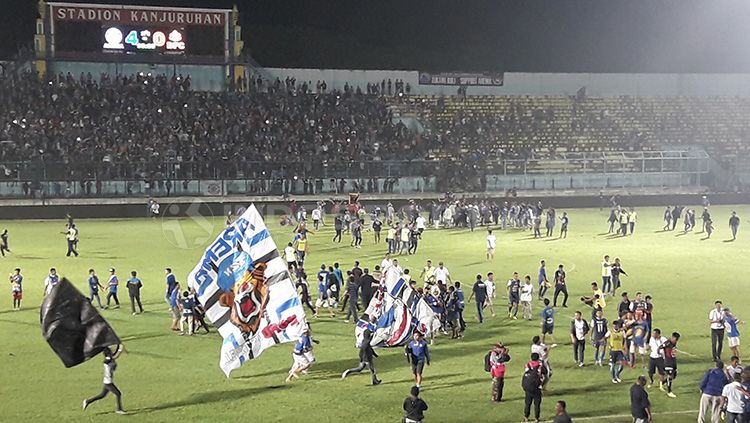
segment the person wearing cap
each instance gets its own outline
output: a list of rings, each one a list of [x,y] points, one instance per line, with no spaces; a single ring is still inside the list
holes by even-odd
[[[139,310],[139,314],[143,314],[143,308],[141,303],[140,294],[140,289],[142,288],[142,284],[141,280],[137,276],[137,271],[131,271],[131,277],[126,283],[128,289],[131,305],[131,310],[133,315],[136,315],[135,305],[137,303]]]
[[[413,386],[410,391],[410,395],[404,399],[403,409],[405,413],[404,420],[405,423],[421,423],[424,419],[424,412],[429,408],[425,401],[419,398],[420,388],[417,386]]]
[[[119,310],[120,306],[119,300],[117,296],[117,291],[119,283],[118,277],[116,276],[114,267],[109,269],[110,275],[108,282],[108,293],[106,299],[106,304],[105,309],[108,309],[110,305],[110,300],[114,298],[115,304],[115,308]]]

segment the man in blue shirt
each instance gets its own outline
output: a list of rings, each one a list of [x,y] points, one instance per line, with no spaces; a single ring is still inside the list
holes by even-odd
[[[139,309],[139,314],[143,313],[143,309],[140,298],[140,290],[142,286],[141,280],[137,276],[137,271],[131,271],[131,277],[126,284],[128,289],[131,305],[131,310],[133,315],[136,315],[135,305],[137,302]]]
[[[115,273],[115,268],[109,268],[110,276],[108,282],[108,293],[106,299],[106,308],[108,309],[110,305],[110,299],[114,299],[115,303],[115,307],[113,308],[119,309],[120,307],[119,300],[117,296],[117,292],[119,283],[119,281]]]
[[[180,321],[180,335],[185,335],[184,324],[187,324],[188,328],[188,335],[191,336],[193,335],[193,326],[194,322],[193,315],[193,311],[195,304],[194,299],[190,295],[188,291],[182,293],[183,297],[179,301],[179,306],[181,310],[182,314],[182,318]]]
[[[313,343],[318,344],[320,342],[312,337],[310,323],[308,322],[302,334],[295,345],[293,352],[293,365],[285,382],[291,382],[293,378],[299,378],[300,373],[305,374],[315,361],[315,358],[313,352]]]
[[[421,332],[414,332],[413,339],[405,348],[405,354],[409,363],[411,364],[412,372],[415,378],[415,384],[418,388],[421,386],[423,369],[425,364],[430,365],[430,357],[427,343],[423,338]]]
[[[541,317],[542,337],[541,342],[545,344],[545,338],[548,333],[551,337],[553,344],[550,346],[554,348],[557,346],[555,336],[553,335],[554,327],[554,316],[555,310],[550,305],[550,300],[545,297],[544,302],[545,306],[541,313]]]
[[[92,267],[89,271],[88,283],[90,290],[90,295],[89,300],[92,304],[94,298],[96,298],[99,308],[102,308],[102,305],[99,294],[99,289],[105,290],[104,288],[100,283],[98,277],[95,272],[95,271]]]
[[[165,300],[169,305],[172,292],[174,289],[177,283],[175,276],[172,273],[172,268],[165,268],[166,278],[166,285]],[[171,309],[171,304],[170,307]]]
[[[711,416],[711,422],[718,422],[720,416],[723,388],[729,381],[724,371],[724,364],[721,360],[717,360],[714,368],[707,371],[700,382],[699,387],[702,394],[701,396],[700,405],[698,416],[698,421],[701,422],[707,421],[706,417]]]
[[[740,352],[740,333],[738,328],[738,324],[742,322],[733,314],[729,308],[724,308],[724,324],[727,330],[726,333],[729,346],[733,356],[741,357]]]
[[[548,289],[548,281],[546,271],[546,265],[545,260],[541,260],[541,264],[538,275],[539,293],[538,299],[542,300]]]

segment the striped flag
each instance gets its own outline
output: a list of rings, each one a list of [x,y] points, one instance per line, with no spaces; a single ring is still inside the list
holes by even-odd
[[[188,277],[188,285],[195,290],[206,311],[206,315],[216,327],[223,338],[220,360],[220,367],[228,377],[231,371],[239,367],[247,361],[257,357],[267,348],[279,343],[298,340],[306,324],[305,315],[294,284],[291,279],[285,262],[279,255],[279,251],[255,206],[251,205],[231,226],[227,227],[207,249],[199,262]]]
[[[438,316],[429,306],[408,284],[401,276],[388,270],[384,276],[384,283],[370,302],[365,313],[370,320],[360,320],[355,329],[355,345],[361,345],[365,329],[370,329],[373,333],[371,345],[377,347],[391,347],[403,345],[409,340],[415,330],[427,336],[434,330],[439,330],[434,326]]]

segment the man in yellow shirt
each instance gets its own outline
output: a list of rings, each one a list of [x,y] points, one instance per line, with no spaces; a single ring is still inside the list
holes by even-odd
[[[304,233],[300,233],[297,238],[295,242],[298,261],[299,267],[304,267],[304,261],[306,257],[308,250],[308,241]]]
[[[610,351],[610,366],[612,381],[612,383],[621,383],[620,375],[622,372],[624,367],[623,363],[626,361],[625,332],[622,328],[622,323],[619,319],[613,322],[613,329],[609,335],[608,344]]]
[[[435,268],[432,264],[431,260],[427,260],[426,264],[423,268],[420,277],[423,281],[424,285],[424,288],[427,288],[430,284],[434,283],[434,274]]]

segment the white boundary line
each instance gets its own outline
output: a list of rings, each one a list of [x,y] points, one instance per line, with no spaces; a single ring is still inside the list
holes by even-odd
[[[629,414],[619,414],[617,415],[594,416],[592,417],[572,417],[573,421],[577,422],[584,421],[588,421],[604,419],[606,420],[618,418],[628,418],[630,422],[633,417]],[[681,411],[677,411],[656,413],[652,413],[653,415],[658,416],[676,415],[683,414],[697,414],[699,410],[685,410]],[[543,420],[544,423],[552,423],[552,420]]]

